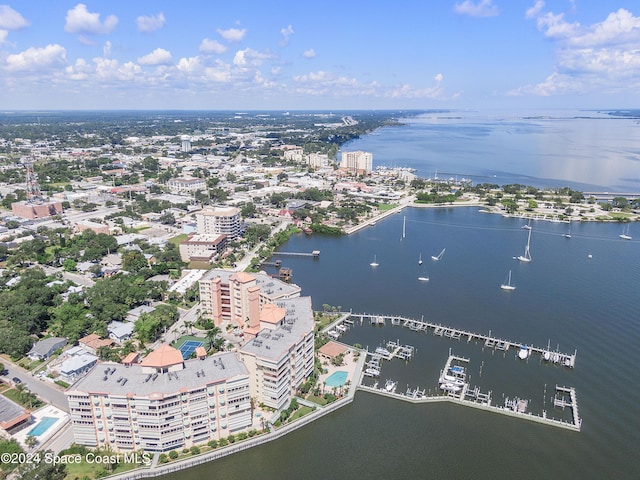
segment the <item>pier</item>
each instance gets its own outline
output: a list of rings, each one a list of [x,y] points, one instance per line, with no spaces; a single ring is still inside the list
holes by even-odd
[[[310,253],[300,252],[287,252],[277,251],[273,252],[273,255],[284,256],[308,257],[319,258],[320,254],[320,250],[315,250]]]
[[[575,368],[577,350],[573,354],[550,351],[549,347],[539,347],[529,343],[503,339],[492,336],[490,331],[487,335],[441,325],[425,321],[401,317],[370,314],[360,314],[348,313],[349,317],[354,321],[362,323],[367,320],[373,325],[386,325],[388,320],[393,326],[401,326],[414,331],[432,331],[434,335],[467,342],[476,341],[482,342],[485,347],[506,352],[513,348],[519,350],[525,344],[530,354],[539,354],[544,361],[561,365],[570,368]]]

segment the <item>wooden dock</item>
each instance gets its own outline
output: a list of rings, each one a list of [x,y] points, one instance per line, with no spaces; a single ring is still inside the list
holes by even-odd
[[[273,252],[273,255],[284,256],[310,257],[319,258],[320,252],[319,250],[315,250],[310,253],[302,252],[287,252],[277,251]]]
[[[540,354],[545,361],[571,368],[575,367],[577,351],[571,354],[552,351],[548,347],[539,347],[529,343],[503,339],[492,336],[490,331],[487,335],[428,322],[423,319],[419,320],[396,316],[390,316],[370,314],[361,314],[349,313],[349,317],[354,321],[359,321],[361,325],[364,321],[368,321],[373,325],[386,325],[387,321],[396,326],[402,326],[414,331],[432,331],[434,335],[459,340],[482,342],[485,347],[506,352],[513,348],[519,350],[522,345],[526,346],[530,354]]]

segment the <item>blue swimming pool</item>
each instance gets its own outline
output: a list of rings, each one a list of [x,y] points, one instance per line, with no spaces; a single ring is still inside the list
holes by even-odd
[[[39,437],[48,430],[58,419],[54,417],[43,417],[38,424],[29,431],[27,435]]]
[[[325,385],[329,387],[340,387],[344,385],[346,381],[347,377],[347,372],[340,371],[335,372],[324,381]]]

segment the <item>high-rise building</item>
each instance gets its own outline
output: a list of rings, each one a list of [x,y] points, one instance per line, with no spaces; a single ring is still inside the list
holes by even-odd
[[[111,362],[101,363],[74,384],[66,393],[76,443],[92,447],[107,447],[116,451],[141,450],[148,452],[160,452],[188,447],[224,437],[249,428],[252,423],[248,369],[235,353],[224,353],[207,357],[203,348],[198,358],[185,361],[179,350],[164,344],[144,358],[141,363],[124,365]]]
[[[200,234],[210,235],[217,234],[225,234],[230,241],[232,241],[239,237],[241,233],[240,210],[233,207],[208,207],[196,213],[197,232]]]
[[[356,151],[351,152],[342,152],[342,156],[340,168],[356,174],[369,174],[372,170],[372,160],[373,156],[371,152]]]
[[[191,137],[187,135],[183,135],[182,137],[181,135],[181,151],[185,153],[186,153],[190,152],[192,147],[191,142]]]

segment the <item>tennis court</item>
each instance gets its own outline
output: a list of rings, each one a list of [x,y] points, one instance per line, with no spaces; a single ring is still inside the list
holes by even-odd
[[[192,355],[196,348],[201,346],[204,344],[201,341],[187,340],[179,348],[180,352],[185,360],[189,358]]]

